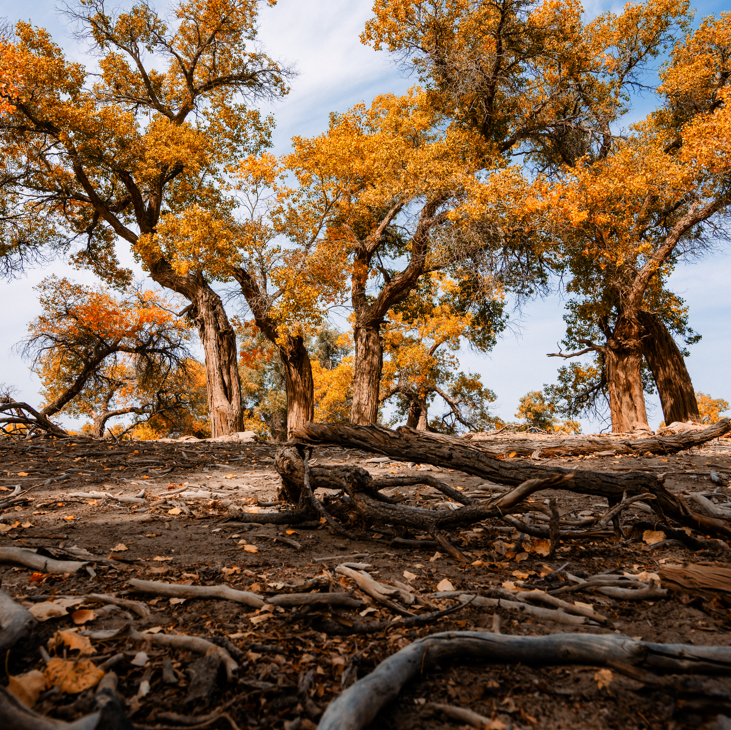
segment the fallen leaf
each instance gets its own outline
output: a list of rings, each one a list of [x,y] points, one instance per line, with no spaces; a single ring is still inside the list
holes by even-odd
[[[538,539],[534,541],[533,546],[534,552],[539,555],[545,557],[550,554],[550,541],[545,539]]]
[[[416,579],[417,575],[405,570],[403,573],[403,577],[410,581]]]
[[[12,525],[4,524],[5,523],[0,523],[0,533],[10,532],[13,528],[14,529]]]
[[[511,452],[508,454],[508,458],[512,458],[516,456],[517,452]]]
[[[93,610],[83,609],[79,609],[81,610],[74,611],[71,615],[73,622],[77,625],[82,625],[89,622],[95,619],[96,615]]]
[[[238,566],[234,566],[230,568],[224,567],[220,570],[224,575],[229,576],[241,572],[239,567]]]
[[[502,583],[502,587],[508,590],[518,591],[518,588],[514,582],[510,581],[505,581]]]
[[[256,546],[249,544],[245,544],[243,545],[244,551],[245,551],[249,553],[258,553],[258,549]]]
[[[147,653],[143,651],[139,651],[130,662],[133,666],[142,667],[149,661],[149,657]]]
[[[181,514],[182,510],[178,507],[174,507],[168,511],[168,514],[173,515],[177,515]]]
[[[515,556],[515,561],[518,562],[522,562],[528,559],[530,555],[526,552],[521,552]]]
[[[645,530],[643,534],[642,538],[645,543],[649,545],[653,545],[666,539],[666,535],[663,531]]]
[[[517,570],[512,572],[512,575],[516,578],[520,580],[525,580],[529,578],[531,574],[535,573],[532,571],[523,571]]]
[[[49,649],[53,649],[63,645],[67,646],[72,651],[79,651],[81,655],[90,655],[96,652],[88,637],[82,636],[74,630],[62,630],[57,632],[48,642]]]
[[[184,603],[187,599],[185,598],[173,597],[169,599],[170,606],[171,605],[178,605]]]
[[[120,543],[111,548],[110,552],[119,552],[128,551],[128,547],[124,544]]]
[[[289,529],[285,531],[286,533],[286,535],[291,535],[298,534],[297,530]]]
[[[22,523],[21,526],[22,528],[27,529],[34,526],[31,522],[25,521],[27,522]]]
[[[437,590],[441,592],[442,591],[454,591],[454,587],[452,583],[445,577],[437,586]]]
[[[41,582],[46,578],[46,574],[45,574],[38,572],[33,572],[30,577],[29,582]]]
[[[33,670],[20,675],[8,677],[8,683],[7,687],[8,691],[27,707],[32,708],[39,696],[47,687],[46,680],[43,673],[37,670]]]
[[[613,674],[611,670],[605,668],[595,672],[594,679],[597,683],[598,688],[601,689],[610,685],[613,679]]]
[[[430,559],[429,562],[434,562],[438,560],[438,559],[442,557],[442,555],[441,553],[437,551]]]
[[[17,475],[20,476],[27,476],[30,475],[26,472],[18,472]]]
[[[265,613],[267,614],[262,614],[250,616],[250,620],[253,624],[258,625],[256,624],[262,623],[268,620],[272,617],[271,614]]]
[[[105,673],[89,660],[67,660],[59,658],[53,658],[48,663],[44,671],[45,681],[51,686],[56,686],[63,692],[69,694],[78,694],[97,685]]]
[[[152,560],[158,562],[163,562],[172,561],[173,557],[154,556]]]
[[[28,610],[38,621],[43,622],[56,618],[64,616],[68,614],[66,608],[58,603],[51,601],[35,604]]]
[[[67,516],[63,517],[64,520],[68,521],[72,521],[76,519],[76,517],[72,515]]]
[[[163,629],[163,627],[159,626],[155,626],[157,627],[152,627],[144,630],[140,633],[147,634],[155,634],[160,633]]]

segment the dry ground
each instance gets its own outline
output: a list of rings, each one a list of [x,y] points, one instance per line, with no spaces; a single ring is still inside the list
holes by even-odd
[[[27,607],[58,598],[129,591],[130,578],[200,585],[224,584],[264,595],[322,576],[322,585],[351,592],[365,603],[363,620],[396,619],[396,615],[374,603],[334,570],[342,562],[369,563],[368,572],[382,582],[402,581],[427,599],[445,578],[457,589],[480,593],[508,582],[533,581],[562,566],[579,577],[615,570],[656,572],[665,563],[729,560],[728,550],[692,552],[678,543],[652,548],[639,534],[625,539],[616,536],[563,544],[551,561],[536,552],[536,543],[496,523],[453,534],[454,542],[475,561],[467,566],[435,550],[394,547],[388,535],[376,534],[368,540],[333,536],[326,527],[307,529],[230,522],[232,510],[266,511],[277,498],[279,479],[273,466],[276,444],[108,442],[46,440],[32,443],[0,444],[0,500],[16,485],[34,486],[27,501],[4,511],[0,524],[0,545],[44,549],[61,558],[77,547],[105,560],[92,561],[93,571],[64,576],[42,575],[9,564],[0,565],[1,588]],[[333,614],[328,608],[255,610],[231,601],[191,599],[184,601],[130,593],[126,597],[144,601],[152,610],[148,620],[121,612],[91,620],[82,629],[114,629],[131,622],[136,629],[228,638],[238,650],[239,674],[236,684],[217,678],[202,699],[191,697],[193,654],[147,647],[147,661],[137,667],[133,659],[143,646],[120,639],[94,642],[96,664],[122,651],[125,659],[115,667],[131,721],[139,726],[171,726],[222,707],[239,728],[314,728],[327,704],[347,685],[415,638],[446,629],[492,630],[497,612],[504,634],[542,634],[572,631],[616,632],[650,641],[731,646],[731,612],[718,598],[672,594],[658,601],[623,601],[591,594],[580,597],[611,620],[612,627],[569,626],[496,609],[465,608],[426,627],[408,630],[397,626],[373,635],[330,635],[319,630],[318,621]],[[596,668],[445,667],[408,686],[395,704],[381,714],[372,728],[428,729],[461,727],[428,707],[432,701],[470,708],[493,720],[493,728],[723,728],[731,726],[707,701],[700,706],[616,673],[608,687],[595,680]],[[711,481],[711,471],[727,485],[731,479],[731,442],[725,440],[700,450],[662,458],[608,457],[542,460],[582,469],[648,469],[665,473],[671,491],[731,491]],[[426,470],[469,493],[485,481],[447,470],[374,460],[371,454],[321,446],[312,453],[317,463],[358,463],[378,475]],[[39,623],[31,639],[11,651],[2,679],[44,666],[39,649],[59,630],[75,627],[71,615]],[[36,711],[71,721],[90,709],[91,692],[71,696],[49,689],[38,700]],[[561,514],[590,515],[607,510],[601,499],[558,495]],[[625,528],[652,517],[638,509],[625,513]],[[174,681],[163,682],[162,666],[168,654],[175,672]],[[113,497],[138,495],[143,488],[142,505],[118,502]],[[72,497],[73,492],[109,492],[110,498]],[[185,486],[191,492],[212,492],[183,500],[175,491]],[[338,611],[344,634],[355,611]],[[422,498],[444,499],[431,489],[418,489]],[[456,599],[433,600],[438,609],[456,604]],[[207,727],[232,727],[223,716]],[[301,547],[274,539],[283,536]]]

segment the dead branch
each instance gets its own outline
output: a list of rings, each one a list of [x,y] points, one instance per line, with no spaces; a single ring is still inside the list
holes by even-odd
[[[88,594],[83,598],[88,602],[108,604],[128,609],[134,612],[143,619],[150,617],[150,610],[148,606],[142,602],[119,598],[115,596],[107,594]]]
[[[317,730],[362,730],[373,721],[383,706],[397,697],[405,683],[436,665],[456,660],[508,664],[520,663],[535,666],[571,665],[606,666],[613,661],[660,673],[731,675],[731,647],[701,647],[690,645],[666,645],[640,641],[619,635],[557,634],[546,636],[510,636],[478,632],[446,632],[417,640],[381,663],[371,674],[355,683],[328,706]]]
[[[215,598],[233,601],[255,608],[262,608],[265,603],[261,596],[249,592],[237,590],[224,585],[210,586],[194,586],[162,583],[132,579],[128,582],[137,592],[150,593],[155,595],[182,598]]]
[[[580,470],[570,470],[552,466],[543,466],[524,461],[510,461],[497,459],[479,448],[460,439],[431,433],[426,433],[403,427],[395,431],[378,426],[347,426],[309,423],[293,432],[293,437],[308,443],[330,443],[388,455],[397,460],[431,464],[444,468],[454,469],[498,483],[516,486],[530,480],[572,476],[571,484],[563,484],[560,488],[577,493],[606,497],[612,505],[621,501],[625,493],[629,496],[650,492],[656,498],[652,505],[653,510],[662,517],[670,517],[683,525],[709,533],[731,537],[731,520],[693,512],[683,500],[665,489],[663,477],[641,473],[626,472],[621,474]],[[725,419],[712,427],[703,431],[707,438],[714,427],[713,437],[731,429],[731,420]],[[335,488],[343,489],[342,478],[347,467],[338,467],[337,471],[341,477]],[[313,468],[316,483],[325,476],[322,468]],[[395,505],[380,504],[380,510],[393,513]],[[470,507],[450,514],[465,516]],[[296,472],[296,467],[290,466],[287,475]],[[362,500],[366,505],[369,498],[364,493]],[[283,473],[278,462],[278,470]]]
[[[0,547],[0,563],[5,562],[19,564],[38,572],[56,574],[75,573],[87,565],[87,562],[71,561],[62,561],[42,556],[30,549],[10,547]]]

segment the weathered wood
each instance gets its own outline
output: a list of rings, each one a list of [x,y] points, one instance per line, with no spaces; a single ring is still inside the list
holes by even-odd
[[[731,431],[731,419],[725,418],[707,428],[689,431],[678,435],[648,437],[637,439],[589,437],[546,440],[528,438],[509,440],[476,434],[470,438],[469,433],[464,439],[487,453],[496,456],[502,456],[513,453],[519,457],[539,456],[544,458],[601,454],[623,455],[646,454],[671,454],[694,447],[723,436]]]
[[[606,497],[611,505],[620,502],[625,493],[629,496],[648,492],[656,497],[651,506],[661,517],[668,516],[682,524],[710,533],[731,537],[731,521],[694,512],[679,498],[665,489],[663,477],[639,472],[614,473],[584,470],[573,470],[523,461],[501,460],[462,440],[437,434],[419,432],[403,427],[395,431],[378,426],[333,425],[309,423],[293,433],[293,437],[301,441],[318,444],[329,443],[387,455],[396,460],[431,464],[443,468],[454,469],[502,484],[518,485],[531,480],[564,477],[571,477],[571,482],[560,487],[573,492]],[[381,505],[385,511],[392,505]],[[335,488],[343,488],[341,483]]]
[[[5,657],[5,652],[10,649],[17,643],[26,638],[37,621],[29,611],[12,600],[9,594],[0,590],[0,655]]]
[[[379,664],[372,673],[355,683],[328,706],[318,726],[318,730],[361,730],[370,724],[384,705],[396,698],[406,682],[435,666],[455,660],[505,664],[525,664],[531,666],[552,666],[563,665],[608,666],[615,662],[663,674],[688,674],[731,675],[731,648],[649,643],[618,635],[558,634],[546,636],[510,636],[478,632],[445,632],[417,640]]]

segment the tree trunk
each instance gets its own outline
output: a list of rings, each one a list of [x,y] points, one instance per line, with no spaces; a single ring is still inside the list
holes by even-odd
[[[378,416],[380,382],[383,364],[383,348],[380,336],[380,323],[374,326],[356,324],[354,332],[355,346],[355,357],[353,391],[353,403],[351,413],[351,423],[359,425],[369,425],[377,422]]]
[[[212,437],[227,435],[244,430],[244,423],[240,380],[238,368],[238,353],[235,333],[229,322],[220,297],[207,284],[195,291],[195,320],[204,350],[209,414]]]
[[[244,430],[244,414],[241,399],[241,387],[238,366],[238,355],[235,331],[231,326],[219,295],[212,289],[202,274],[178,275],[164,258],[150,264],[150,274],[157,283],[182,295],[191,302],[190,313],[196,325],[204,350],[209,415],[213,437],[233,434]]]
[[[689,421],[700,422],[700,414],[692,382],[682,353],[663,322],[656,314],[640,310],[638,317],[644,331],[642,342],[644,356],[653,375],[659,393],[666,425],[678,421]]]
[[[314,419],[314,386],[310,359],[302,336],[295,337],[287,336],[285,344],[279,346],[280,357],[284,366],[287,401],[287,437],[295,429]]]
[[[607,342],[605,354],[605,363],[613,433],[619,433],[645,429],[649,431],[641,376],[642,356],[641,329],[637,319],[622,315],[619,319],[612,335]]]

